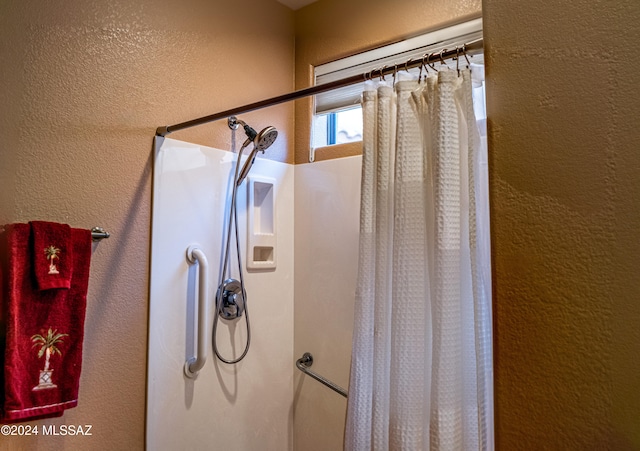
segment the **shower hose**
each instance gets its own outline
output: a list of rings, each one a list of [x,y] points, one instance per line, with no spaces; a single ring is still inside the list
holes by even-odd
[[[234,364],[240,362],[247,354],[250,346],[251,336],[247,298],[244,283],[239,237],[236,201],[236,197],[239,186],[237,182],[241,157],[244,150],[250,142],[248,139],[239,150],[236,162],[235,172],[233,181],[231,203],[230,207],[224,258],[223,264],[221,268],[220,281],[216,297],[216,309],[214,316],[212,331],[212,342],[214,352],[218,359],[227,364]],[[232,226],[235,231],[236,250],[240,285],[242,298],[244,303],[244,313],[247,330],[247,336],[245,348],[241,355],[237,358],[228,359],[222,356],[218,349],[216,335],[220,313],[223,307],[223,298],[222,294],[224,282],[231,277],[230,244]]]

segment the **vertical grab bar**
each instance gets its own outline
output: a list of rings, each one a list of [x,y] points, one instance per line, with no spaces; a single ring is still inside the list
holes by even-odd
[[[192,357],[186,360],[184,367],[184,372],[187,377],[191,378],[195,378],[206,362],[207,354],[207,337],[206,328],[208,315],[207,306],[208,280],[208,262],[206,257],[202,250],[192,244],[187,250],[187,260],[192,264],[198,264],[199,268],[198,302],[197,345],[196,357]]]

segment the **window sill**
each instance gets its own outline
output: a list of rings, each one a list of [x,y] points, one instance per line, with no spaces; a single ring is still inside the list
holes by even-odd
[[[356,142],[352,142],[321,147],[312,148],[310,154],[310,162],[313,162],[345,157],[361,155],[362,153],[362,141],[358,141]]]

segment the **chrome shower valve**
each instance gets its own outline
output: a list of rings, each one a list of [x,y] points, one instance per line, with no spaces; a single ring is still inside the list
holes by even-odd
[[[216,298],[216,304],[218,307],[218,313],[220,317],[226,320],[232,320],[240,317],[243,315],[245,308],[245,303],[244,296],[240,282],[235,279],[227,279],[219,287]]]

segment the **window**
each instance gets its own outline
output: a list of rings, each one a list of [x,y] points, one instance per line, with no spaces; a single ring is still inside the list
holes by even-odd
[[[378,68],[398,66],[399,71],[404,70],[402,66],[407,60],[420,58],[426,53],[434,53],[446,48],[450,49],[482,37],[482,19],[476,19],[468,22],[432,32],[383,47],[314,67],[315,85],[324,84],[358,74],[364,74]],[[363,82],[316,95],[312,128],[310,162],[314,161],[316,148],[362,140],[362,117],[360,105],[360,96],[365,86]],[[477,85],[482,89],[474,89],[474,102],[477,118],[479,122],[485,118],[484,105],[484,89],[481,82]],[[475,55],[472,60],[474,81],[484,80],[482,55]],[[417,67],[408,71],[417,76],[420,71]],[[455,68],[455,61],[445,61],[449,66]]]
[[[340,111],[317,115],[314,118],[314,126],[312,140],[314,147],[322,147],[335,144],[341,144],[358,141],[362,141],[362,130],[363,124],[361,106],[357,106],[352,108]]]

